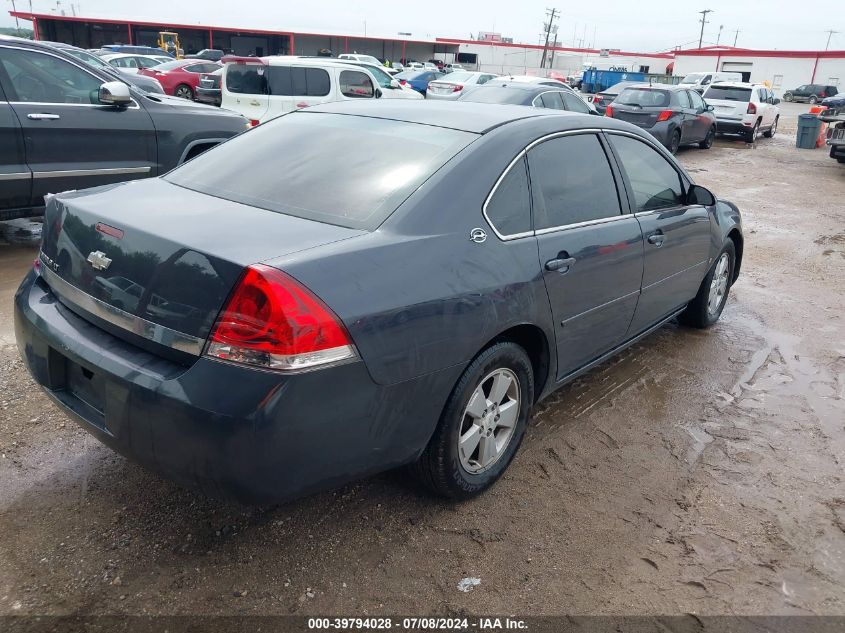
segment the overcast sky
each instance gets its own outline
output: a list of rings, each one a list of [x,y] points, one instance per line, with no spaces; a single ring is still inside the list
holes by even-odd
[[[520,42],[538,43],[546,7],[558,7],[562,12],[559,22],[559,39],[566,47],[583,40],[585,45],[645,52],[665,50],[681,44],[685,49],[698,44],[700,27],[698,10],[711,9],[704,33],[704,44],[716,44],[720,25],[724,26],[719,43],[733,45],[736,29],[740,29],[737,46],[755,48],[824,50],[830,28],[841,32],[832,36],[830,50],[845,50],[845,11],[825,11],[812,3],[804,4],[795,0],[635,0],[614,0],[556,3],[552,0],[465,0],[461,2],[403,2],[399,0],[248,0],[241,2],[221,0],[59,0],[59,9],[70,15],[123,18],[193,24],[351,34],[364,34],[365,22],[368,36],[392,37],[399,32],[411,32],[415,38],[456,37],[467,39],[480,31],[494,31]],[[28,11],[31,3],[36,14],[57,11],[56,0],[14,0],[18,10]],[[0,0],[4,9],[0,18],[0,26],[14,26],[14,20],[8,14],[13,0]]]

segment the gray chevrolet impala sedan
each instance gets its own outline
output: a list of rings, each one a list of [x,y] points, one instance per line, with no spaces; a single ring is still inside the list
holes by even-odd
[[[48,200],[41,253],[14,298],[17,342],[31,374],[60,408],[105,444],[163,475],[212,495],[259,503],[292,498],[403,464],[438,494],[459,499],[478,494],[499,479],[517,452],[535,402],[675,317],[693,327],[709,327],[719,318],[742,263],[743,239],[739,210],[700,187],[646,131],[616,120],[517,106],[382,101],[324,105],[281,116],[211,150],[162,177],[57,195]]]

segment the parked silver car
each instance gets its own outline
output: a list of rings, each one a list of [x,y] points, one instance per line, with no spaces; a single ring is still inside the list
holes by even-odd
[[[463,71],[456,71],[429,83],[425,96],[430,99],[455,100],[461,95],[464,88],[469,86],[482,85],[498,76],[492,73],[473,72]]]

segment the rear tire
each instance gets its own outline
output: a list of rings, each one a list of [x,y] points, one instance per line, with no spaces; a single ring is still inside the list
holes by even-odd
[[[534,378],[531,362],[523,348],[511,342],[502,342],[485,349],[466,369],[457,383],[447,402],[432,438],[420,457],[409,469],[412,475],[431,491],[441,496],[454,499],[467,499],[479,494],[496,482],[510,464],[523,438],[534,397]],[[493,384],[507,385],[507,393],[499,399]],[[488,447],[496,452],[485,455],[481,452]],[[496,383],[498,377],[502,377],[502,383]]]
[[[759,134],[760,124],[759,119],[755,124],[753,128],[747,133],[746,137],[746,141],[753,144],[756,140]]]
[[[190,100],[194,100],[194,94],[192,88],[186,84],[179,84],[174,91],[174,96]]]
[[[783,99],[784,101],[788,102],[792,102],[794,98],[792,94],[793,93],[788,92],[784,94]]]
[[[716,126],[712,126],[708,132],[704,140],[699,143],[699,147],[702,149],[709,149],[712,147],[716,134]]]
[[[679,317],[679,321],[685,325],[697,328],[705,328],[709,327],[718,321],[726,303],[732,283],[735,266],[735,247],[733,241],[729,239],[719,254],[702,282],[696,295]]]
[[[675,130],[672,135],[668,149],[672,155],[676,154],[680,146],[681,138],[681,134],[679,130]]]

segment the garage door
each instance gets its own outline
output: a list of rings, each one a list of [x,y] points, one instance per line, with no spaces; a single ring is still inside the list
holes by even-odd
[[[742,82],[750,82],[753,63],[737,62],[724,62],[723,61],[721,71],[736,72],[742,73]]]

